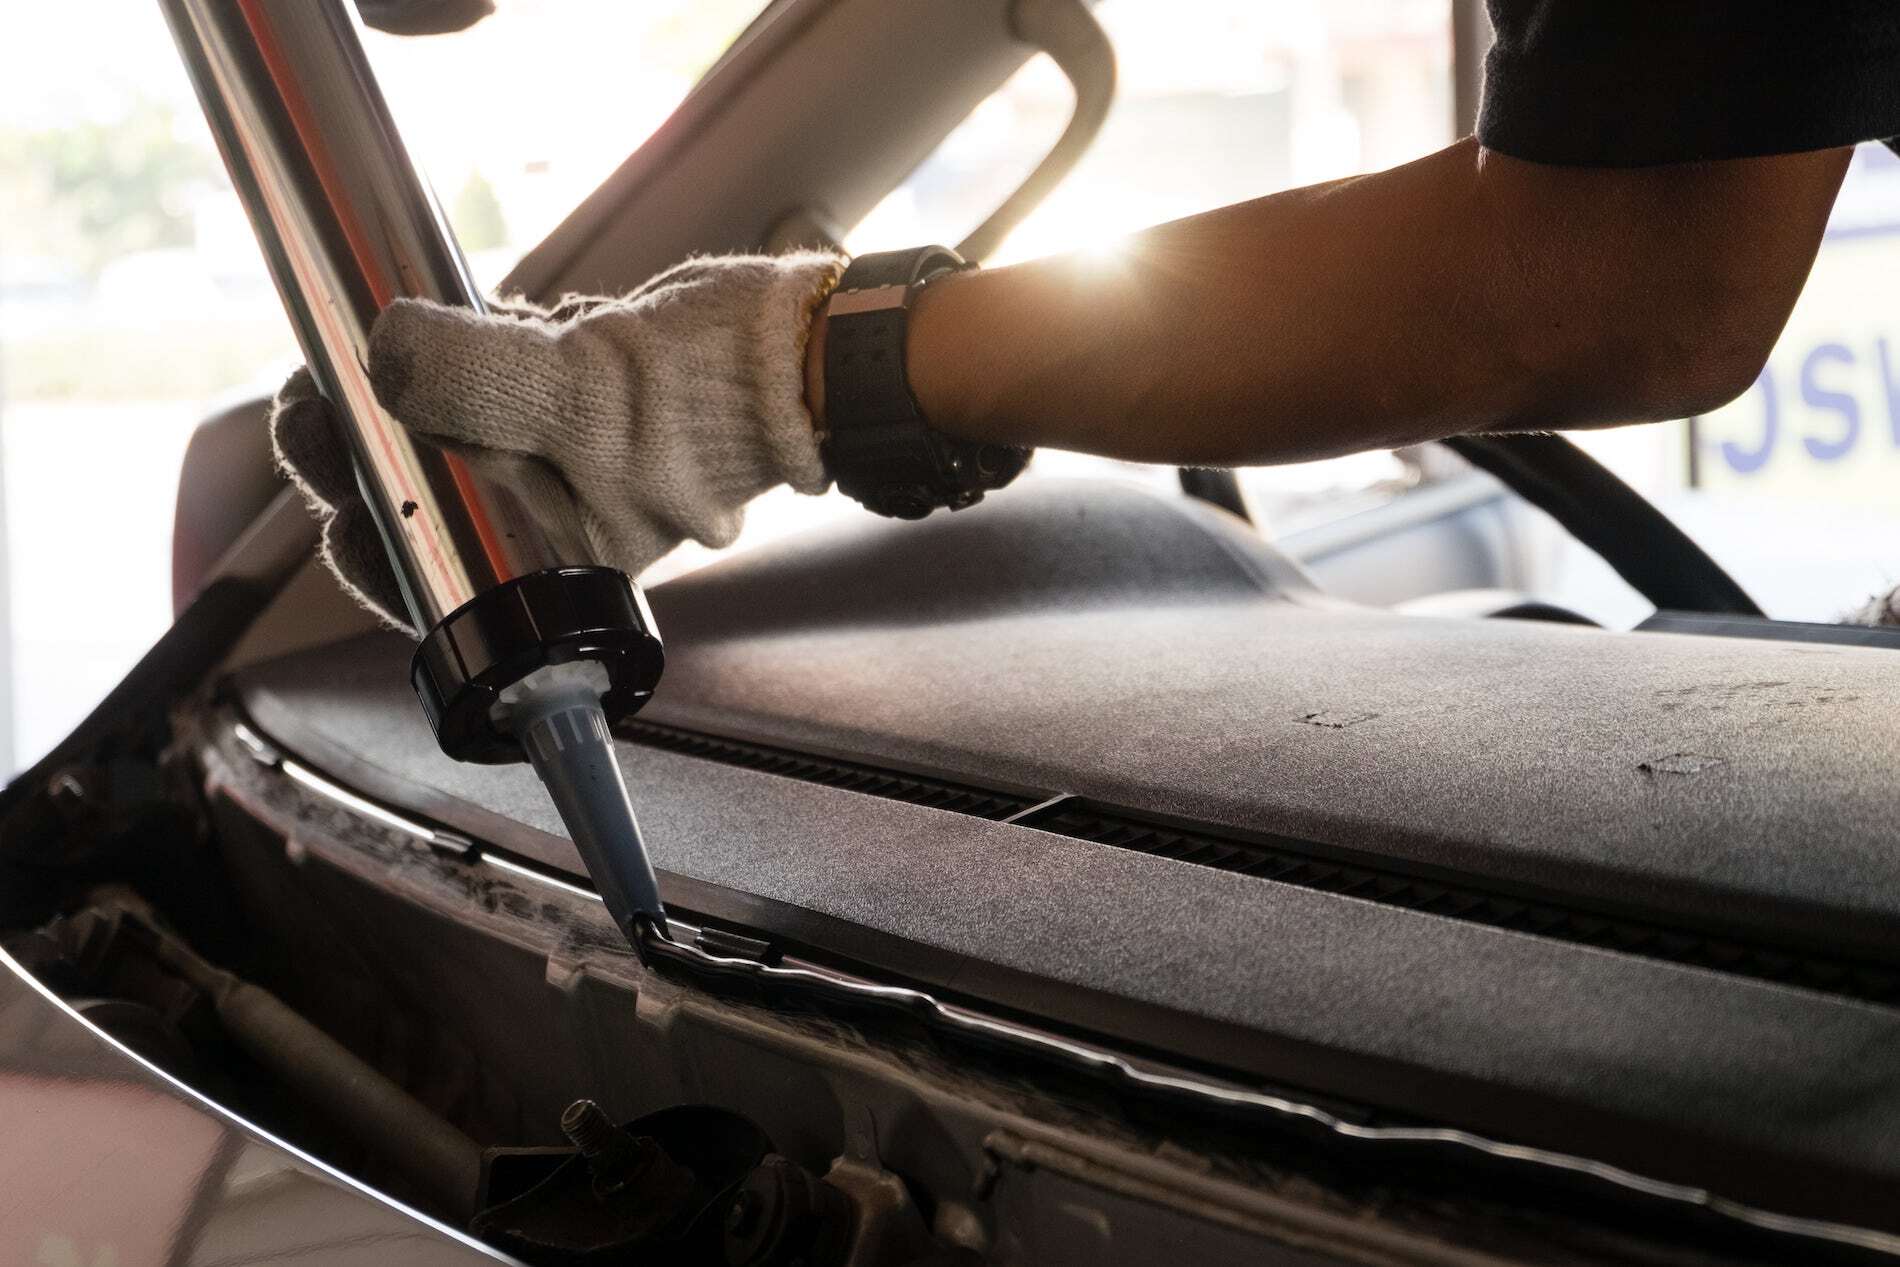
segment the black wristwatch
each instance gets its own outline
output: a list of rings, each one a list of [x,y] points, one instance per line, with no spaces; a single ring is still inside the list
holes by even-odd
[[[905,355],[909,308],[915,293],[936,278],[971,266],[948,247],[930,246],[909,250],[865,255],[852,260],[829,299],[824,352],[825,463],[839,489],[879,515],[918,520],[937,508],[961,509],[979,501],[987,491],[1008,485],[1023,469],[1032,453],[1030,449],[959,440],[934,430],[923,416],[906,378]]]

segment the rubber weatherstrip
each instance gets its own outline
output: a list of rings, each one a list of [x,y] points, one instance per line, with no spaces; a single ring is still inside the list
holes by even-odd
[[[1322,1108],[1271,1093],[1144,1067],[1110,1050],[1014,1022],[1001,1020],[909,987],[883,985],[790,957],[775,964],[717,954],[648,926],[648,963],[674,965],[693,976],[738,979],[754,986],[775,986],[856,1006],[874,1005],[990,1046],[1034,1053],[1133,1091],[1189,1101],[1200,1107],[1253,1113],[1307,1125],[1351,1143],[1445,1150],[1536,1169],[1616,1191],[1682,1205],[1756,1230],[1900,1258],[1900,1236],[1842,1223],[1782,1214],[1728,1199],[1703,1188],[1656,1179],[1607,1163],[1546,1149],[1508,1143],[1454,1128],[1367,1125],[1350,1121]],[[690,933],[692,925],[675,924]]]
[[[1839,1222],[1784,1214],[1727,1198],[1706,1189],[1653,1178],[1612,1164],[1549,1149],[1509,1143],[1455,1128],[1370,1125],[1351,1121],[1318,1106],[1268,1092],[1148,1066],[1099,1045],[989,1015],[911,987],[885,984],[789,956],[776,963],[719,954],[700,945],[700,928],[669,916],[667,930],[645,925],[647,964],[703,981],[738,982],[755,989],[779,989],[792,996],[896,1014],[943,1033],[993,1048],[1044,1059],[1132,1092],[1158,1096],[1229,1114],[1240,1112],[1316,1130],[1349,1144],[1371,1148],[1430,1149],[1497,1162],[1598,1187],[1605,1192],[1654,1200],[1692,1209],[1739,1227],[1821,1245],[1900,1260],[1900,1235]],[[289,775],[302,787],[373,821],[398,820],[402,829],[426,839],[436,828],[380,806],[270,748],[246,742],[252,757]],[[601,901],[592,890],[480,845],[462,859],[588,900]]]

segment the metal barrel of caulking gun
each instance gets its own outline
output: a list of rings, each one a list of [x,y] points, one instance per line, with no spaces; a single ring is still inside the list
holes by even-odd
[[[661,675],[663,651],[643,596],[628,576],[595,562],[560,482],[465,459],[413,437],[378,404],[367,375],[368,338],[377,315],[397,298],[412,297],[482,309],[482,298],[434,197],[410,161],[365,56],[356,15],[346,0],[160,0],[232,179],[250,218],[310,369],[331,405],[416,627],[425,631],[410,673],[437,740],[450,757],[479,762],[520,761],[535,729],[534,759],[617,920],[639,948],[639,920],[665,931],[657,890],[613,757],[606,727],[644,704]]]

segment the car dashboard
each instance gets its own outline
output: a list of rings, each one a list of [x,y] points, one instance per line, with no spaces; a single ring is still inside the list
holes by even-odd
[[[1900,875],[1890,778],[1900,714],[1900,661],[1882,649],[1632,633],[1515,620],[1445,621],[1358,608],[1321,597],[1288,561],[1211,510],[1114,485],[1051,483],[1010,492],[971,515],[798,539],[690,574],[652,594],[670,661],[663,690],[621,733],[620,752],[669,901],[759,961],[796,956],[1252,1088],[1365,1128],[1431,1125],[1569,1157],[1678,1190],[1815,1220],[1887,1224],[1900,1167],[1900,1100],[1890,1057],[1900,1036]],[[526,768],[455,765],[437,753],[407,691],[404,639],[377,634],[251,667],[231,683],[227,720],[278,761],[555,883],[585,885],[585,872]]]

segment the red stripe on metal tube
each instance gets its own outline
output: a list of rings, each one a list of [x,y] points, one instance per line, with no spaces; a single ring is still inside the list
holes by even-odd
[[[411,165],[366,60],[353,10],[344,0],[161,0],[304,351],[348,436],[367,501],[377,518],[418,627],[427,629],[492,587],[535,571],[592,562],[572,507],[526,505],[509,480],[413,438],[378,405],[366,375],[368,333],[382,307],[402,296],[481,308],[481,298],[438,208]]]

